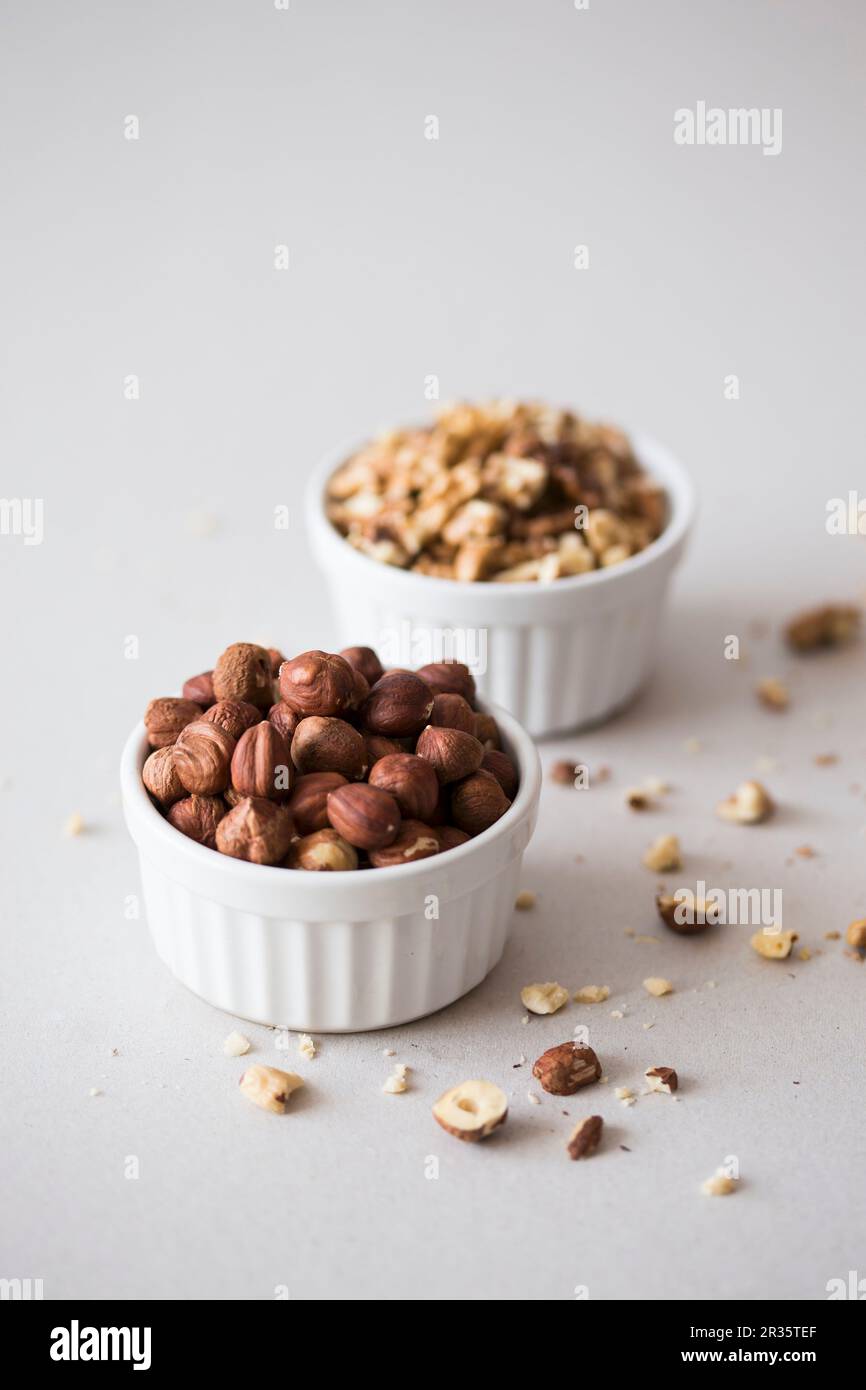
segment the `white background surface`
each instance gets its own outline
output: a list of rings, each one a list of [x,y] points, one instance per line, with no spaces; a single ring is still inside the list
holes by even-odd
[[[46,1296],[271,1298],[281,1284],[296,1298],[570,1299],[580,1284],[595,1298],[824,1298],[826,1280],[866,1268],[863,1183],[864,970],[822,934],[864,914],[864,649],[799,663],[747,628],[822,599],[863,595],[864,540],[825,534],[825,501],[862,484],[862,8],[854,3],[605,3],[341,4],[115,3],[7,5],[4,16],[3,495],[45,498],[45,543],[0,536],[4,628],[2,699],[2,1277],[44,1278]],[[388,1034],[324,1039],[314,1063],[289,1055],[310,1084],[281,1120],[246,1105],[221,1043],[234,1024],[175,985],[123,905],[140,888],[115,789],[120,744],[150,695],[170,691],[233,640],[264,638],[291,652],[330,641],[329,619],[308,559],[299,506],[306,472],[321,450],[382,423],[425,415],[424,376],[438,373],[443,397],[535,393],[652,433],[688,462],[701,492],[701,519],[671,604],[658,676],[642,701],[610,727],[542,750],[612,767],[612,780],[582,795],[547,784],[524,878],[539,904],[518,918],[504,962],[480,989],[440,1016]],[[661,933],[641,850],[667,829],[681,834],[688,874],[714,885],[783,887],[786,921],[817,954],[809,962],[763,963],[748,948],[749,927],[720,928],[691,943]],[[674,146],[673,110],[698,102],[783,108],[783,152]],[[513,1096],[507,1130],[478,1149],[449,1140],[429,1116],[436,1095],[469,1075],[491,1076]],[[529,1061],[586,1022],[610,1081],[590,1096],[529,1105]],[[779,765],[762,776],[781,804],[774,823],[746,831],[716,821],[712,806],[767,755]],[[521,1024],[520,986],[541,979],[610,985],[610,1003]],[[681,1102],[652,1095],[625,1110],[612,1094],[659,1062],[679,1070]],[[590,1163],[570,1164],[562,1148],[571,1123],[590,1108],[606,1117],[606,1146]],[[623,789],[650,774],[673,784],[663,809],[639,818],[623,808]],[[758,708],[751,686],[764,673],[789,677],[794,704],[782,717]],[[699,1184],[730,1154],[741,1163],[742,1189],[724,1202],[702,1197]],[[410,1093],[383,1096],[387,1045],[413,1067]],[[272,1032],[251,1026],[254,1059],[281,1064]],[[652,1001],[639,983],[649,973],[670,977],[677,992]],[[722,659],[728,633],[741,635],[746,665]],[[60,837],[73,810],[86,817],[84,836]],[[571,268],[575,243],[590,245],[590,270]],[[276,243],[290,246],[290,271],[272,269]],[[278,504],[293,509],[289,533],[272,528]],[[123,399],[126,374],[140,375],[141,400]],[[724,399],[725,374],[740,375],[741,399]],[[142,122],[139,142],[122,138],[128,113]],[[429,113],[442,123],[438,143],[423,139]],[[123,659],[127,636],[140,639],[140,659]],[[427,1155],[440,1158],[439,1180],[424,1178]],[[126,1156],[139,1158],[140,1179],[124,1179]],[[789,862],[802,843],[817,857]],[[641,946],[625,930],[660,936]]]

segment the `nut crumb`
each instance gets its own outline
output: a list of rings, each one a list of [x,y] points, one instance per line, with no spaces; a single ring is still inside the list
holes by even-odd
[[[89,1097],[94,1098],[103,1095],[102,1089],[94,1087],[91,1087],[88,1093]]]
[[[619,1020],[623,1019],[625,1015],[621,1010],[617,1009],[617,1010],[610,1011],[610,1015],[609,1015],[612,1019]]]
[[[409,1069],[408,1064],[396,1064],[393,1071],[386,1079],[382,1089],[385,1094],[401,1094],[407,1091],[408,1087],[407,1076]]]
[[[585,1118],[576,1125],[569,1138],[566,1146],[569,1157],[573,1160],[579,1160],[588,1157],[597,1150],[601,1139],[603,1128],[603,1118],[597,1115],[593,1115]]]
[[[536,903],[536,896],[533,892],[527,891],[521,891],[516,897],[514,907],[519,910],[528,910],[533,908]]]
[[[527,1099],[531,1104],[536,1106],[540,1106],[541,1102],[540,1098],[536,1094],[529,1092],[531,1093],[527,1093]]]
[[[794,853],[797,857],[804,858],[813,858],[817,856],[816,850],[811,845],[802,845],[795,848]]]
[[[734,1192],[737,1186],[737,1181],[726,1174],[721,1170],[702,1183],[702,1190],[705,1195],[716,1196],[728,1195]]]
[[[646,1070],[645,1077],[652,1091],[665,1093],[670,1095],[678,1089],[678,1077],[675,1069],[665,1066],[658,1066]]]
[[[860,919],[851,923],[846,930],[846,940],[848,945],[859,950],[866,949],[866,919]]]
[[[69,816],[64,825],[63,830],[64,838],[76,837],[83,833],[85,829],[85,822],[80,812],[74,812]]]
[[[720,818],[740,824],[756,824],[767,820],[775,809],[773,801],[763,786],[755,781],[746,781],[740,785],[734,794],[717,804],[716,811]]]
[[[789,708],[790,698],[787,686],[777,678],[769,677],[759,681],[756,688],[756,693],[759,701],[767,707],[776,711],[781,711]]]
[[[645,1031],[652,1029],[655,1025],[655,1020],[652,1021],[644,1022],[642,1026]]]
[[[830,766],[837,764],[839,760],[838,755],[831,753],[817,754],[813,759],[814,764],[819,767]]]
[[[812,957],[812,953],[809,948],[804,946],[798,952],[798,958],[802,961],[809,961]]]
[[[234,1031],[225,1038],[223,1045],[223,1054],[228,1057],[235,1057],[243,1055],[249,1051],[251,1044],[249,1039],[237,1031]]]
[[[575,781],[575,764],[567,760],[558,760],[550,767],[550,779],[557,784],[573,786]]]
[[[673,992],[673,985],[669,980],[659,977],[649,977],[643,980],[643,987],[648,993],[655,997],[661,997]]]
[[[789,957],[794,942],[798,939],[796,933],[789,931],[771,930],[763,929],[750,937],[750,945],[758,954],[767,959],[783,959]]]
[[[532,1013],[543,1015],[552,1014],[558,1011],[569,1000],[569,992],[562,986],[555,982],[529,984],[521,990],[521,1000],[525,1008]]]
[[[392,1057],[396,1055],[395,1049],[385,1048],[381,1054],[385,1057]]]
[[[304,1033],[299,1035],[298,1046],[298,1052],[309,1060],[313,1060],[317,1056],[318,1048],[316,1042],[309,1034]]]
[[[607,985],[602,986],[596,985],[587,985],[578,989],[573,996],[575,1002],[586,1004],[595,1004],[603,1002],[610,997],[610,989]]]
[[[639,787],[634,787],[627,790],[625,794],[626,803],[632,810],[639,811],[649,810],[652,804],[652,799],[644,789]]]
[[[619,1087],[614,1090],[615,1098],[621,1102],[624,1106],[629,1107],[635,1104],[636,1097],[633,1091],[628,1087]]]
[[[835,931],[829,931],[824,934],[824,939],[829,941],[833,941],[841,939],[841,932],[833,930]]]
[[[656,839],[648,848],[644,854],[642,861],[645,866],[654,872],[659,873],[674,872],[682,868],[679,838],[673,834],[667,834]]]
[[[287,1073],[279,1069],[255,1063],[245,1071],[240,1078],[239,1085],[242,1092],[251,1102],[272,1113],[282,1114],[286,1111],[290,1096],[296,1090],[303,1086],[303,1079],[296,1074]]]

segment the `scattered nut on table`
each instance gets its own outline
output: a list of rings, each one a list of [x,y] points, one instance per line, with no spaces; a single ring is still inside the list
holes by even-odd
[[[588,1157],[598,1149],[601,1140],[603,1128],[603,1118],[598,1115],[593,1115],[584,1118],[575,1125],[566,1146],[570,1159],[579,1160]]]
[[[655,997],[661,997],[673,992],[673,984],[667,979],[660,977],[649,977],[643,980],[643,988],[650,994]]]
[[[601,1075],[601,1067],[598,1057],[592,1048],[568,1040],[547,1050],[534,1063],[532,1073],[545,1091],[557,1095],[571,1095],[581,1088],[598,1080]]]
[[[773,801],[766,789],[756,781],[750,780],[741,784],[735,793],[717,804],[716,810],[719,817],[725,820],[745,825],[760,823],[767,820],[775,809]]]
[[[569,998],[569,991],[556,982],[527,984],[521,991],[521,1000],[525,1008],[534,1014],[545,1015],[554,1013],[567,1003]]]
[[[849,945],[856,949],[866,949],[866,919],[859,919],[851,923],[846,930],[846,940]]]
[[[651,1090],[672,1094],[678,1089],[678,1079],[677,1072],[672,1068],[665,1066],[657,1066],[645,1070],[645,1077]]]
[[[467,1081],[448,1090],[434,1104],[432,1113],[438,1124],[450,1134],[459,1139],[467,1141],[477,1141],[485,1138],[504,1123],[507,1117],[507,1099],[502,1090],[492,1082],[478,1079]]]
[[[680,845],[678,837],[673,834],[667,834],[656,839],[644,853],[642,863],[653,872],[660,873],[674,872],[682,868]]]
[[[254,1064],[246,1069],[239,1081],[241,1091],[248,1099],[261,1108],[277,1114],[285,1113],[291,1094],[304,1085],[303,1079],[296,1074],[290,1073],[262,1064]]]
[[[758,954],[767,959],[786,959],[790,954],[794,943],[798,938],[797,933],[790,931],[769,931],[763,929],[750,937],[750,945]]]

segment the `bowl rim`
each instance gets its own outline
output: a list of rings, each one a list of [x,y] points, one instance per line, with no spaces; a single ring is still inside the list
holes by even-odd
[[[360,565],[359,575],[371,580],[375,573],[386,574],[395,591],[404,588],[407,602],[425,592],[429,598],[477,598],[480,592],[493,603],[507,604],[527,595],[580,593],[622,581],[674,550],[683,540],[692,525],[696,511],[696,492],[690,476],[677,457],[665,446],[646,434],[627,432],[635,455],[649,475],[663,484],[669,501],[669,517],[663,532],[644,549],[616,565],[548,582],[528,581],[501,583],[459,580],[422,574],[380,562],[349,544],[327,517],[324,504],[327,482],[342,462],[370,442],[370,438],[347,442],[325,453],[311,472],[305,492],[306,523],[315,542],[342,563]]]
[[[302,874],[306,892],[319,890],[323,895],[338,885],[355,884],[360,898],[368,881],[372,879],[377,892],[390,883],[405,885],[427,876],[441,866],[444,870],[465,863],[506,836],[533,813],[540,795],[542,774],[539,754],[534,741],[518,721],[499,705],[478,699],[477,710],[493,715],[516,764],[520,780],[517,795],[503,816],[487,829],[460,846],[407,864],[363,871],[347,870],[316,873],[289,870],[279,865],[259,865],[224,855],[191,839],[171,825],[155,806],[142,781],[140,772],[147,755],[154,750],[147,746],[145,725],[140,720],[126,739],[121,756],[120,775],[124,807],[166,851],[186,857],[191,867],[235,883],[248,882],[252,891],[257,883],[264,888],[282,884],[289,888],[297,874]]]

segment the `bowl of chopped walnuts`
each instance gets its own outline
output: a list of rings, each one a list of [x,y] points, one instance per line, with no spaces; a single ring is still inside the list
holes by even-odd
[[[180,981],[212,1004],[247,1019],[307,1031],[351,1031],[391,1026],[438,1010],[480,983],[500,958],[509,930],[523,854],[535,825],[541,782],[538,756],[530,737],[507,712],[477,701],[472,673],[458,662],[431,663],[418,671],[385,670],[373,649],[353,646],[338,654],[310,650],[291,659],[251,643],[234,643],[222,653],[213,669],[186,680],[181,695],[153,698],[123,750],[121,780],[126,823],[138,848],[148,923],[158,953]]]
[[[683,551],[695,508],[689,475],[662,445],[548,406],[503,401],[444,408],[432,425],[393,430],[327,456],[312,476],[307,496],[307,528],[334,605],[340,632],[377,647],[394,665],[456,656],[470,665],[482,695],[509,709],[535,737],[598,723],[628,703],[651,673],[668,582]]]

